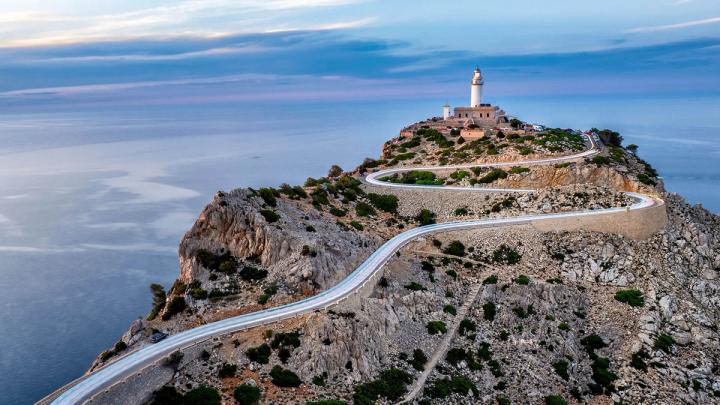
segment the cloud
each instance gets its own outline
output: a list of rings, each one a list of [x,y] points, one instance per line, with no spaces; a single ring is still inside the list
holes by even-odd
[[[109,40],[186,35],[203,35],[209,37],[225,35],[229,32],[263,32],[288,29],[283,27],[292,15],[287,13],[307,9],[342,6],[357,3],[363,0],[186,0],[175,4],[144,8],[114,13],[92,15],[19,12],[0,14],[0,21],[3,25],[0,33],[4,34],[0,46],[9,47],[42,46]],[[291,29],[338,29],[365,25],[366,19],[351,22],[299,23]]]
[[[626,33],[633,33],[656,32],[662,31],[683,29],[693,27],[720,23],[720,17],[713,17],[704,19],[683,22],[679,23],[663,25],[640,27],[631,29],[626,31]]]

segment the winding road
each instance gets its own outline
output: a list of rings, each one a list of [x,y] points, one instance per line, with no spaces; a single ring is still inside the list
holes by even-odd
[[[519,216],[515,217],[447,222],[414,228],[397,235],[383,244],[358,267],[338,284],[314,296],[292,303],[207,324],[175,334],[158,343],[145,346],[118,359],[62,388],[41,402],[57,404],[77,404],[90,401],[97,395],[148,367],[161,362],[172,352],[186,348],[211,338],[287,319],[319,310],[323,310],[344,300],[370,282],[388,260],[400,249],[412,240],[420,236],[443,231],[507,226],[561,218],[602,215],[629,210],[641,210],[655,205],[661,202],[644,194],[628,193],[635,201],[628,209],[624,207],[550,214]],[[387,187],[440,188],[444,190],[456,190],[486,192],[531,192],[535,190],[410,185],[381,182],[380,178],[399,172],[415,170],[460,169],[474,167],[496,167],[516,165],[536,165],[569,161],[590,156],[599,152],[598,146],[589,135],[590,148],[580,153],[561,157],[503,163],[463,165],[435,167],[409,167],[388,169],[366,175],[365,181],[370,184]]]

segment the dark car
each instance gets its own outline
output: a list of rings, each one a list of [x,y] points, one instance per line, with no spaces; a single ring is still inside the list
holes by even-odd
[[[153,343],[157,343],[162,340],[166,338],[168,335],[162,332],[156,332],[151,335],[151,342]]]

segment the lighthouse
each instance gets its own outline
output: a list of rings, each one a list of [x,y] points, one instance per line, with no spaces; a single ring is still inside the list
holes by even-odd
[[[482,90],[484,83],[480,69],[476,67],[473,74],[471,85],[471,100],[470,107],[479,107],[482,102]]]

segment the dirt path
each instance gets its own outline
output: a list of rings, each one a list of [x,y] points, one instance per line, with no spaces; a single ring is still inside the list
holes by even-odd
[[[447,352],[449,346],[456,333],[460,323],[466,316],[470,308],[475,301],[478,293],[482,287],[482,283],[476,283],[470,290],[463,304],[458,311],[451,326],[446,333],[444,338],[439,345],[428,362],[427,362],[423,371],[412,386],[409,392],[399,404],[411,402],[420,392],[424,388],[426,380],[434,369],[438,362],[444,358]]]

